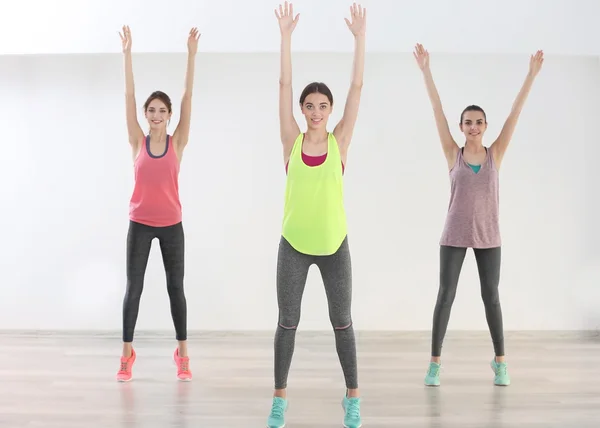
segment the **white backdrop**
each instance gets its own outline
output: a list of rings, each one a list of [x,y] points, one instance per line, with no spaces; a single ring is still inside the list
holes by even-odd
[[[0,57],[0,116],[3,120],[2,211],[0,329],[88,329],[119,330],[125,282],[125,241],[133,173],[126,137],[121,54]],[[273,330],[276,324],[275,273],[285,180],[277,120],[278,54],[202,54],[198,55],[191,140],[184,157],[180,181],[187,243],[186,282],[190,330]],[[501,172],[501,228],[504,242],[501,293],[506,329],[596,329],[600,324],[598,287],[600,256],[597,243],[600,238],[598,191],[600,68],[599,59],[549,55],[527,103]],[[370,54],[367,59],[363,101],[346,172],[346,196],[354,270],[354,322],[357,330],[429,330],[438,286],[438,243],[448,203],[449,182],[422,78],[411,54]],[[432,53],[432,67],[455,138],[461,141],[457,123],[463,107],[476,102],[487,110],[489,123],[487,145],[496,137],[527,71],[528,55],[453,55]],[[182,54],[135,54],[134,63],[139,110],[149,92],[160,88],[172,96],[176,109],[172,124],[177,123],[186,57]],[[350,76],[351,54],[294,54],[294,86],[296,99],[306,83],[319,79],[329,84],[336,100],[333,122],[340,117]],[[155,242],[149,265],[137,328],[172,330],[161,257]],[[449,329],[487,329],[472,252],[468,252]],[[316,268],[310,273],[303,303],[301,329],[329,330],[325,294]]]
[[[191,27],[198,27],[202,33],[201,51],[221,53],[262,52],[279,52],[279,38],[274,10],[283,0],[222,1],[206,0],[60,0],[0,0],[0,54],[118,53],[120,49],[117,32],[125,24],[130,24],[133,33],[134,51],[148,53],[185,52],[187,35]],[[600,3],[596,0],[488,0],[477,2],[470,0],[361,0],[357,2],[368,8],[368,35],[367,48],[369,52],[408,53],[418,40],[434,52],[459,53],[528,53],[543,47],[547,53],[573,55],[600,55]],[[294,34],[294,50],[306,52],[350,52],[353,48],[352,38],[343,18],[347,17],[353,0],[293,0],[295,11],[302,15]]]

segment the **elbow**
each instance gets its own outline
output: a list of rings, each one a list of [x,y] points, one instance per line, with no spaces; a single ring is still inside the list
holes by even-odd
[[[362,79],[360,80],[353,80],[351,84],[351,86],[353,89],[357,89],[360,90],[363,88],[364,82]]]

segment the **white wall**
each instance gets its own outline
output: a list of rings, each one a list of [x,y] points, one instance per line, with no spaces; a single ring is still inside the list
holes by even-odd
[[[132,27],[135,52],[157,53],[186,51],[186,38],[191,27],[198,27],[202,34],[201,51],[222,53],[261,52],[279,52],[279,32],[273,10],[284,0],[221,1],[207,0],[107,0],[100,1],[63,0],[0,0],[0,54],[116,53],[121,51],[117,33],[124,23]],[[360,0],[368,10],[368,52],[409,53],[416,42],[424,43],[432,52],[463,53],[527,53],[542,48],[550,55],[600,55],[600,27],[597,23],[600,12],[600,3],[596,0],[488,0],[476,2],[469,0]],[[295,51],[314,52],[350,52],[353,48],[352,38],[344,21],[354,0],[292,0],[296,11],[302,15],[294,34]]]
[[[130,152],[126,139],[121,55],[0,57],[0,116],[4,121],[2,181],[2,221],[0,325],[1,329],[120,329],[124,285],[128,202],[133,185]],[[272,330],[276,324],[275,273],[285,180],[278,134],[277,105],[278,54],[201,54],[198,58],[191,139],[182,166],[181,187],[187,243],[186,278],[190,330]],[[600,66],[597,58],[548,56],[524,111],[501,173],[501,224],[504,242],[501,291],[506,329],[574,329],[598,327],[600,253],[598,249],[598,134]],[[422,79],[411,54],[368,54],[364,95],[345,179],[354,275],[354,319],[357,330],[429,330],[438,283],[438,243],[447,207],[449,190],[447,174]],[[489,120],[488,145],[498,133],[528,69],[528,55],[432,55],[432,66],[455,137],[460,140],[457,123],[463,107],[474,102],[486,108]],[[339,120],[350,75],[351,55],[341,54],[295,54],[294,59],[295,97],[309,80],[325,80],[333,90],[337,109],[331,120]],[[152,90],[163,89],[178,103],[183,81],[185,54],[144,54],[133,56],[139,105]],[[160,252],[156,243],[151,254],[138,324],[139,329],[172,329]],[[450,329],[486,329],[475,263],[470,252],[464,266]],[[316,269],[311,272],[303,303],[302,329],[329,329],[324,290]]]

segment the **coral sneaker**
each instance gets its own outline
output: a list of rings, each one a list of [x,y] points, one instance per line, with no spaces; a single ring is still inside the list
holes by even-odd
[[[132,378],[132,368],[134,363],[136,359],[136,353],[132,348],[132,355],[128,358],[121,356],[120,363],[120,368],[117,374],[117,381],[122,382],[129,382]]]
[[[190,381],[192,378],[192,373],[189,367],[189,357],[180,357],[178,347],[174,354],[174,361],[177,367],[177,378],[182,381]]]

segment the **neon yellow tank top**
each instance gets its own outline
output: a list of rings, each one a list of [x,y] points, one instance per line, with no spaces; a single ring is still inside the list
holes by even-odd
[[[336,252],[342,243],[347,233],[347,223],[343,197],[343,178],[341,158],[337,141],[331,132],[328,136],[328,150],[326,158],[322,165],[312,167],[305,164],[302,158],[302,145],[304,136],[302,132],[297,138],[292,149],[288,165],[282,234],[294,249],[302,253],[312,255],[330,255]]]

